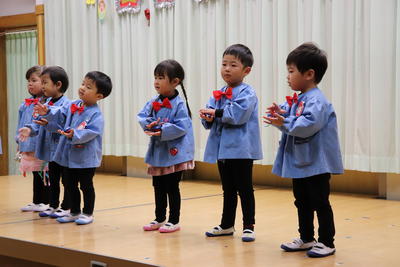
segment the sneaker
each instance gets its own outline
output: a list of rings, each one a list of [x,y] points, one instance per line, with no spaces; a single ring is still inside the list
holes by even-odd
[[[245,242],[251,242],[255,241],[255,232],[249,229],[245,229],[242,234],[242,241]]]
[[[26,212],[30,211],[34,211],[34,209],[35,209],[37,205],[33,203],[31,203],[21,208],[21,211]]]
[[[69,214],[70,212],[70,210],[57,209],[56,211],[51,214],[50,215],[51,218],[56,218],[65,216]]]
[[[41,212],[46,210],[50,208],[48,204],[39,203],[41,204],[37,204],[35,208],[32,210],[36,212]]]
[[[229,228],[225,229],[223,229],[219,226],[217,226],[215,227],[209,231],[205,232],[206,236],[210,237],[223,236],[229,235],[233,235],[234,231],[235,231],[233,226]]]
[[[323,257],[329,256],[334,254],[336,250],[333,248],[325,246],[323,243],[317,242],[312,248],[312,249],[307,252],[307,255],[314,258]]]
[[[54,213],[55,209],[50,207],[51,208],[46,209],[46,210],[39,213],[39,216],[42,217],[48,217],[52,215]]]
[[[157,230],[165,224],[165,221],[160,223],[156,221],[153,221],[148,224],[143,226],[143,230],[146,231],[152,231]]]
[[[180,228],[179,224],[173,224],[169,222],[159,228],[159,232],[162,233],[169,233],[174,232],[180,230]]]
[[[316,243],[316,241],[314,240],[310,242],[304,243],[302,239],[298,238],[297,238],[292,241],[293,242],[281,244],[280,248],[281,247],[284,250],[288,252],[303,251],[311,249]]]
[[[81,214],[77,220],[75,220],[75,223],[79,225],[84,225],[92,223],[94,219],[92,215]]]
[[[74,222],[79,218],[79,214],[74,214],[76,215],[70,214],[67,215],[62,217],[56,218],[57,222],[62,223],[67,223]]]

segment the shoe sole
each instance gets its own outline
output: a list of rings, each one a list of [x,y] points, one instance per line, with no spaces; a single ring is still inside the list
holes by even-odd
[[[75,221],[76,224],[79,225],[86,225],[91,223],[94,221],[86,222]]]
[[[214,234],[207,232],[204,234],[208,237],[215,237],[224,236],[228,236],[233,235],[233,231],[232,233],[218,234]]]
[[[329,256],[334,255],[336,251],[330,252],[332,253],[324,254],[320,254],[314,253],[309,251],[308,253],[307,251],[307,256],[311,257],[312,258],[320,258]]]
[[[292,252],[305,251],[309,250],[313,247],[307,248],[303,248],[293,249],[283,245],[281,245],[280,248],[287,252]]]
[[[255,238],[242,238],[242,241],[245,242],[251,242],[255,241]]]
[[[43,218],[44,217],[50,217],[50,215],[46,214],[40,214],[39,212],[39,216]]]

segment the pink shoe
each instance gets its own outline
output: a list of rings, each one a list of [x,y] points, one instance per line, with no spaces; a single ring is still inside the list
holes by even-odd
[[[146,231],[152,231],[157,230],[165,224],[165,221],[160,223],[156,221],[153,221],[148,224],[143,226],[143,230]]]
[[[167,223],[163,226],[159,228],[159,232],[162,233],[170,233],[180,230],[180,228],[179,224],[174,224],[167,222],[169,223]]]

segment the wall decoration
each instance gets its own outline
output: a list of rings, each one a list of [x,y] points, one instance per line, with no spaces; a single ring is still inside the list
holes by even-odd
[[[119,14],[126,13],[136,13],[140,12],[140,11],[142,0],[115,0],[116,9]]]
[[[175,4],[175,0],[153,0],[154,2],[154,7],[158,9],[167,8],[173,7]]]

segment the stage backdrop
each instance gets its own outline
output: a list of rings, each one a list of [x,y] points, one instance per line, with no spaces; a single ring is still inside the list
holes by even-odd
[[[67,92],[70,97],[77,98],[77,90],[85,73],[92,70],[102,70],[112,77],[114,87],[111,96],[100,103],[105,116],[104,155],[144,156],[147,148],[148,138],[138,126],[136,115],[150,97],[156,93],[153,87],[153,69],[159,61],[172,57],[182,64],[186,72],[185,86],[188,92],[190,106],[193,112],[197,160],[202,160],[208,132],[202,128],[196,112],[207,103],[212,91],[224,85],[219,73],[222,54],[227,46],[236,43],[246,44],[254,52],[255,64],[246,81],[254,87],[260,100],[260,116],[272,101],[282,102],[291,92],[287,85],[285,60],[288,53],[304,41],[314,41],[328,53],[329,68],[320,86],[337,111],[342,152],[346,169],[379,172],[400,172],[400,0],[211,0],[207,1],[177,0],[172,8],[155,9],[152,0],[142,1],[140,13],[117,13],[114,0],[104,1],[106,7],[104,19],[98,16],[97,5],[88,5],[82,0],[60,0],[56,1],[45,1],[46,55],[47,64],[63,66],[70,76],[71,85]],[[261,126],[264,160],[257,163],[272,165],[276,151],[280,133],[273,127]],[[150,24],[144,13],[147,7],[150,12]]]

